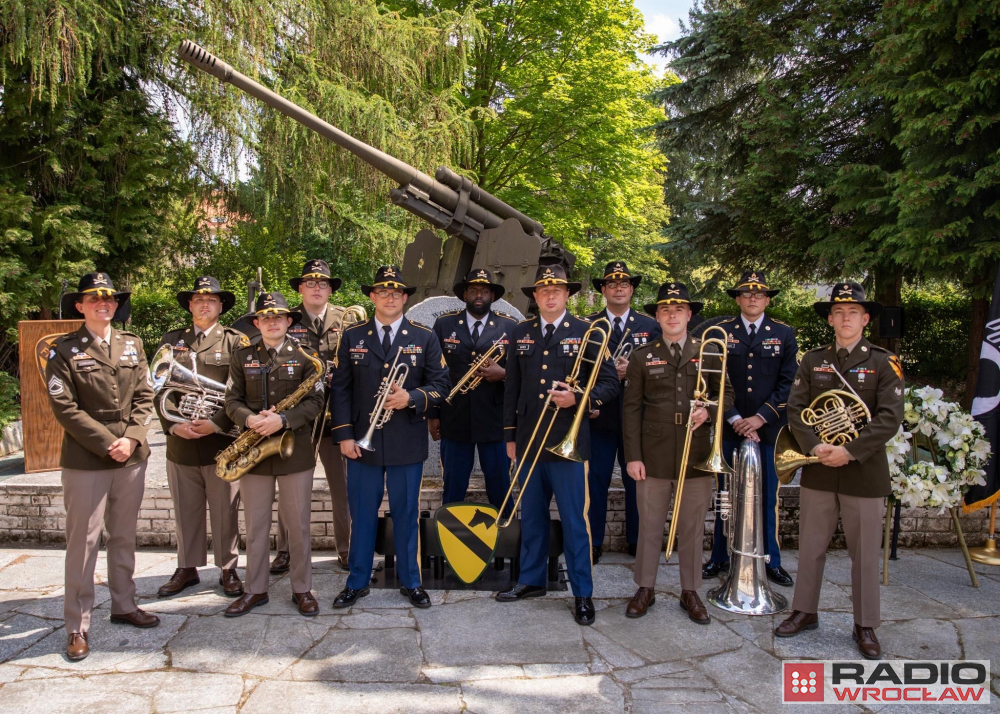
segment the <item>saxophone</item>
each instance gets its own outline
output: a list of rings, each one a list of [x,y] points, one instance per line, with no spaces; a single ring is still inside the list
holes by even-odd
[[[216,456],[216,475],[224,481],[231,482],[238,480],[263,460],[276,455],[283,459],[289,458],[293,452],[295,440],[294,432],[290,430],[268,437],[264,437],[251,429],[247,429],[225,449]],[[280,401],[275,408],[276,413],[281,413],[297,405],[315,386],[318,381],[323,378],[326,368],[323,361],[313,356],[299,344],[298,349],[316,368],[316,372],[308,378],[291,394]]]

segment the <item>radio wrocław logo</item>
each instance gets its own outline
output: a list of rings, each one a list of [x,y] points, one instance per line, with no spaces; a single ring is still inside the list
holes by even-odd
[[[896,702],[959,705],[990,704],[990,661],[911,661],[905,660],[859,661],[811,661],[783,662],[782,675],[782,702],[787,703],[892,703]]]

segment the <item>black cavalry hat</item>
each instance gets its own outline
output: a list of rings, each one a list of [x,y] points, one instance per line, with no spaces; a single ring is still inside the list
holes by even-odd
[[[294,290],[298,291],[300,283],[307,279],[327,280],[331,288],[331,292],[335,292],[342,286],[342,279],[332,277],[330,268],[326,261],[319,259],[311,259],[306,262],[303,267],[301,276],[289,279],[289,283]]]
[[[122,322],[126,321],[130,314],[130,291],[117,291],[109,275],[103,272],[92,272],[84,275],[80,278],[77,291],[65,293],[62,297],[61,304],[64,319],[83,319],[84,315],[77,310],[75,306],[86,294],[93,294],[116,297],[118,306],[111,320]]]
[[[851,281],[844,281],[833,285],[829,301],[815,302],[813,306],[819,316],[824,318],[828,317],[833,306],[839,304],[860,304],[872,318],[880,313],[883,307],[881,303],[866,300],[866,292],[859,283]]]
[[[535,289],[541,287],[552,285],[565,285],[569,290],[569,295],[571,296],[577,293],[582,288],[582,283],[569,281],[565,268],[560,264],[554,264],[550,265],[541,265],[537,268],[535,280],[533,285],[521,288],[522,292],[529,298],[533,298]]]
[[[285,314],[293,319],[293,325],[302,319],[302,312],[289,309],[286,298],[279,292],[275,291],[258,294],[255,305],[254,317],[259,316],[273,314]]]
[[[763,292],[769,297],[773,297],[779,293],[780,289],[772,289],[767,283],[764,271],[745,271],[742,275],[739,283],[736,287],[726,290],[728,295],[735,298],[741,293],[748,292]]]
[[[493,300],[499,300],[505,293],[505,289],[503,285],[493,282],[493,277],[491,271],[480,268],[471,270],[464,280],[454,285],[453,290],[456,296],[460,299],[464,299],[464,291],[471,285],[488,285],[491,289],[493,293]]]
[[[372,291],[378,288],[400,289],[407,295],[411,295],[416,291],[416,287],[407,286],[398,265],[391,265],[387,266],[381,266],[376,273],[375,279],[371,285],[361,285],[361,290],[364,295],[369,296]]]
[[[691,301],[688,289],[685,284],[678,282],[666,282],[661,285],[658,292],[657,302],[647,304],[643,307],[647,313],[655,317],[659,305],[680,304],[686,304],[690,307],[692,314],[696,314],[703,308],[704,302]]]
[[[214,276],[200,276],[195,281],[193,289],[189,291],[181,291],[177,293],[177,298],[178,302],[183,309],[190,311],[190,301],[195,294],[214,294],[220,297],[222,304],[222,310],[221,314],[228,312],[234,305],[236,300],[235,295],[231,292],[222,290],[219,282]]]
[[[623,261],[615,261],[607,263],[605,270],[604,278],[593,278],[592,283],[597,291],[600,291],[608,280],[629,280],[634,288],[638,286],[642,279],[641,275],[632,275],[629,270],[627,264]]]

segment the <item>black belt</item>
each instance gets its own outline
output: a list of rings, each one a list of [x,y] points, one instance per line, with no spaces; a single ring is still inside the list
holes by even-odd
[[[127,421],[130,417],[130,411],[119,409],[114,410],[106,409],[84,409],[83,411],[93,418],[98,421],[113,422]]]

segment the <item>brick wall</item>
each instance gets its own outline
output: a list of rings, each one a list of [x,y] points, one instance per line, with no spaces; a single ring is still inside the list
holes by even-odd
[[[0,483],[0,542],[35,543],[65,543],[65,516],[61,487],[49,485],[7,485]],[[176,546],[173,518],[173,503],[168,489],[160,487],[147,488],[139,513],[137,542],[141,546]],[[949,514],[926,509],[902,509],[900,545],[908,547],[957,546],[957,539]],[[318,480],[314,483],[311,530],[314,549],[334,549],[330,494],[324,481]],[[781,488],[779,504],[779,532],[782,548],[798,548],[798,486],[786,486]],[[624,492],[620,486],[611,490],[605,546],[610,551],[625,551],[624,518]],[[983,545],[986,536],[988,508],[961,518],[963,531],[969,546]],[[440,504],[441,490],[438,479],[426,478],[421,493],[420,510],[433,512]],[[468,500],[487,501],[480,477],[474,479]],[[712,517],[709,513],[705,530],[705,548],[711,548]],[[845,544],[839,528],[833,546],[843,548]],[[272,546],[278,517],[275,510],[272,529]],[[241,510],[241,533],[245,532]],[[557,516],[553,500],[553,517]]]

